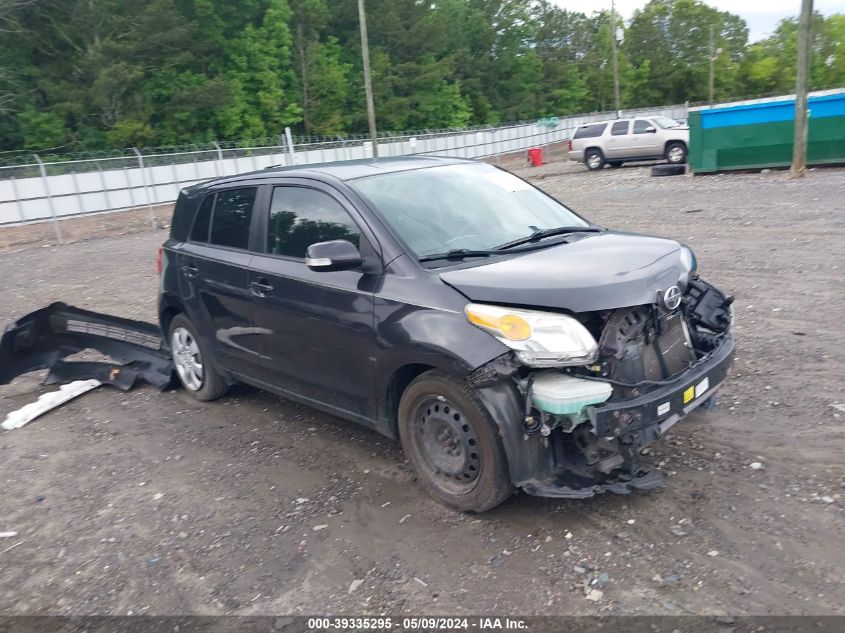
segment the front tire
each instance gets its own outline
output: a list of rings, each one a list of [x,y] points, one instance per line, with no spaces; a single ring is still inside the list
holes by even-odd
[[[508,472],[506,456],[496,425],[472,388],[463,382],[433,369],[417,377],[406,389],[399,404],[398,427],[402,447],[421,484],[431,496],[448,507],[461,511],[482,512],[498,505],[510,496],[513,490]]]
[[[217,371],[211,354],[204,342],[199,338],[193,325],[183,314],[178,314],[173,319],[170,326],[170,348],[174,367],[182,385],[192,396],[201,401],[209,401],[217,399],[226,393],[228,386],[224,377]]]
[[[585,164],[589,170],[599,170],[603,168],[605,164],[605,158],[600,150],[594,148],[586,151],[585,156]]]
[[[679,165],[686,163],[687,153],[687,148],[682,142],[672,142],[667,145],[665,155],[666,160],[671,164]]]

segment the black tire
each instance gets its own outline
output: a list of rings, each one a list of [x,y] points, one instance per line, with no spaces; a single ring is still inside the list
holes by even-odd
[[[211,401],[219,398],[225,394],[228,389],[228,383],[215,366],[213,356],[202,339],[198,337],[196,330],[188,318],[182,314],[178,314],[173,319],[170,325],[168,341],[174,360],[174,370],[184,388],[196,399],[202,401]],[[191,360],[188,356],[188,345],[185,350],[180,350],[175,337],[179,336],[186,331],[198,353],[191,356],[194,361],[198,360],[201,373],[198,381],[191,380],[197,375],[190,377],[185,375],[182,368]],[[181,351],[184,355],[183,360],[176,357]]]
[[[682,164],[678,165],[674,164],[664,164],[660,165],[654,165],[651,169],[651,176],[667,176],[682,175],[686,173],[686,166]]]
[[[624,161],[608,161],[608,165],[609,164],[611,168],[618,168],[622,166],[623,162]]]
[[[677,165],[681,165],[686,163],[687,155],[688,152],[685,144],[681,142],[669,142],[666,147],[664,157],[670,164]]]
[[[431,370],[417,377],[406,389],[400,401],[398,415],[398,428],[401,443],[406,456],[416,472],[419,482],[431,496],[448,507],[461,511],[482,512],[498,505],[510,496],[513,490],[508,471],[506,455],[495,423],[473,389],[463,382],[437,370]]]
[[[603,168],[605,164],[605,159],[601,151],[596,148],[590,148],[585,152],[584,159],[585,164],[589,170],[599,170]]]

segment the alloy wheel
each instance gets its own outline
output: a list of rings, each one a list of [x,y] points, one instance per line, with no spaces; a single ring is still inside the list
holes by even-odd
[[[670,162],[676,164],[680,163],[684,160],[685,152],[683,148],[676,145],[671,147],[668,153],[667,157]]]
[[[197,391],[202,388],[204,374],[202,360],[198,345],[192,333],[183,327],[177,327],[173,332],[171,338],[171,350],[174,364],[178,374],[184,386],[191,391]]]

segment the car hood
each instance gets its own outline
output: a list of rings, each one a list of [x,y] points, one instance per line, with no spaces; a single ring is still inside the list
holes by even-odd
[[[689,265],[683,256],[683,247],[677,242],[667,239],[608,231],[578,240],[502,260],[492,260],[481,265],[441,272],[440,278],[473,301],[519,306],[551,308],[580,312],[611,309],[653,303],[658,292],[679,283],[685,284],[689,271]]]

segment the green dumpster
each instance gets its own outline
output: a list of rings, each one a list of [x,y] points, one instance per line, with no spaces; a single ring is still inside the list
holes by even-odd
[[[689,113],[690,139],[689,161],[695,173],[705,173],[725,170],[752,169],[790,166],[792,158],[795,97],[789,96],[721,104],[717,106],[692,108]],[[808,164],[822,164],[845,163],[845,88],[811,93],[808,99],[809,121],[807,159]]]

